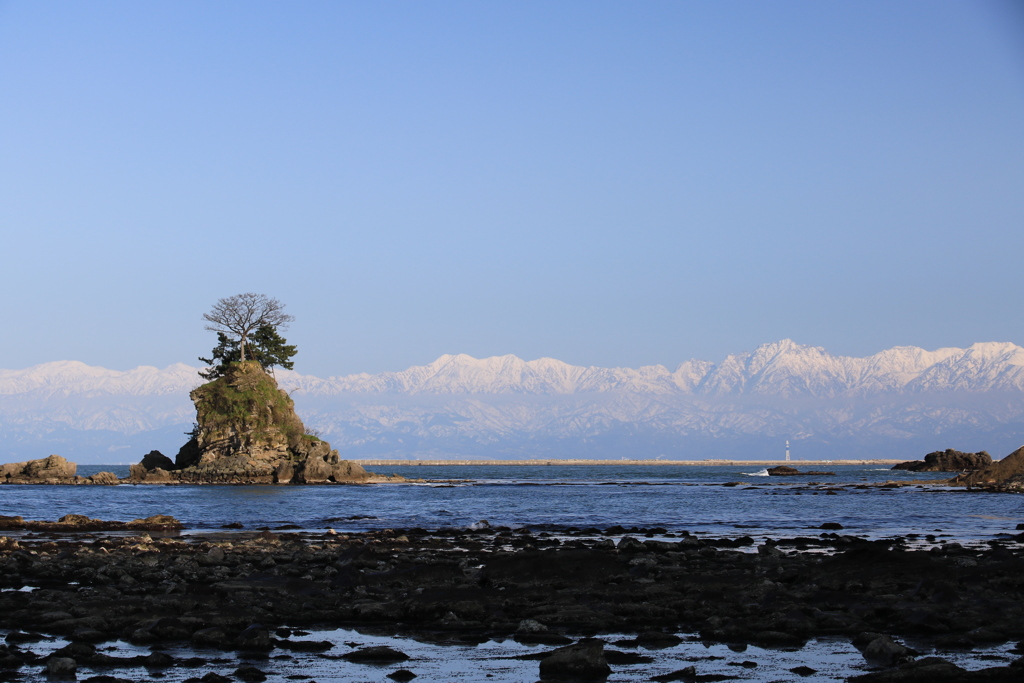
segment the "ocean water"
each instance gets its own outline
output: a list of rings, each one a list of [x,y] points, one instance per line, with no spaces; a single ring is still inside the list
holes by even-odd
[[[910,534],[931,535],[938,542],[977,544],[1018,533],[1016,526],[1024,522],[1024,496],[965,492],[935,484],[949,475],[896,473],[882,467],[830,466],[835,475],[794,478],[768,477],[760,467],[554,466],[526,467],[378,467],[374,469],[425,481],[409,484],[297,486],[0,486],[0,514],[52,520],[71,512],[109,520],[125,520],[157,514],[171,514],[186,523],[186,535],[217,531],[226,523],[240,522],[248,529],[294,525],[303,530],[353,532],[385,528],[464,528],[486,519],[493,526],[527,527],[557,533],[571,528],[664,527],[666,533],[686,532],[716,536],[788,537],[817,535],[823,522],[840,522],[844,533],[873,538]],[[498,639],[479,644],[443,643],[364,630],[318,629],[303,638],[331,641],[333,648],[323,656],[296,652],[254,659],[246,653],[197,652],[209,661],[197,669],[177,667],[163,671],[161,680],[174,683],[212,671],[229,677],[238,665],[253,664],[267,672],[269,683],[287,683],[297,675],[309,677],[307,683],[384,681],[396,669],[410,669],[423,681],[510,681],[529,683],[538,679],[538,663],[515,657],[551,648]],[[801,648],[765,649],[702,642],[696,633],[680,633],[685,642],[662,651],[616,645],[622,634],[599,634],[614,649],[634,651],[654,658],[649,664],[615,665],[608,683],[632,683],[694,665],[700,675],[730,676],[749,681],[835,681],[867,671],[863,658],[846,638],[814,639]],[[968,669],[1007,664],[1017,657],[1010,643],[972,650],[937,650],[932,642],[907,642],[925,655],[936,654]],[[395,665],[355,664],[336,659],[337,655],[368,645],[388,645],[410,654],[411,660]],[[154,675],[146,669],[116,670],[82,667],[78,678],[111,673],[140,681]],[[917,478],[921,484],[897,489],[857,488],[863,484]],[[119,640],[106,646],[110,653],[125,656],[149,652]],[[49,638],[31,647],[42,655],[66,643],[62,638]],[[48,681],[40,666],[21,671],[25,683]],[[127,467],[80,467],[81,475],[107,469],[125,476]],[[182,659],[197,654],[189,648],[170,648],[169,653]],[[807,676],[791,673],[800,665],[816,672]]]
[[[364,531],[373,529],[465,527],[486,519],[491,525],[552,530],[620,527],[662,527],[669,533],[687,532],[721,536],[783,536],[816,535],[822,522],[840,523],[847,534],[878,538],[915,533],[977,543],[1017,532],[1016,525],[1024,522],[1024,496],[967,492],[933,484],[950,475],[895,472],[879,466],[830,466],[834,476],[769,478],[761,467],[727,466],[689,467],[658,466],[511,466],[375,467],[380,473],[395,473],[424,482],[409,484],[298,486],[175,486],[153,485],[86,486],[0,486],[0,514],[52,520],[70,512],[107,520],[125,520],[165,513],[180,519],[191,533],[214,530],[237,521],[248,529],[294,525],[304,530]],[[857,488],[860,484],[916,479],[921,484],[897,489]],[[126,476],[127,467],[80,467],[81,475],[107,469]]]

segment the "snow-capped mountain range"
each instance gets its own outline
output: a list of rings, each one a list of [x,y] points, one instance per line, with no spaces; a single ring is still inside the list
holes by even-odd
[[[660,365],[637,368],[579,367],[549,358],[526,361],[511,355],[479,359],[464,355],[444,355],[431,363],[402,371],[323,378],[277,370],[278,383],[292,394],[301,417],[349,457],[656,457],[700,459],[706,457],[772,457],[787,437],[803,457],[918,457],[917,448],[989,449],[995,455],[1024,441],[1024,348],[1011,343],[979,343],[965,349],[896,347],[865,358],[834,356],[821,349],[783,340],[730,356],[719,364],[691,359],[672,370]],[[62,360],[21,370],[0,370],[0,458],[36,457],[48,450],[78,457],[80,462],[134,461],[151,448],[174,452],[195,415],[187,393],[202,382],[197,368],[179,363],[163,369],[141,367],[122,372]]]

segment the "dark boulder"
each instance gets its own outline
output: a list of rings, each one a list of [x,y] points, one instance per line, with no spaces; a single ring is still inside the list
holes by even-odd
[[[993,462],[991,456],[985,451],[974,453],[961,452],[953,449],[947,449],[943,451],[937,451],[927,454],[923,461],[908,461],[896,465],[891,469],[918,472],[957,472],[978,470],[989,466]]]
[[[175,466],[174,461],[157,450],[153,450],[144,456],[140,464],[147,470],[153,470],[157,468],[161,468],[165,470],[172,470]]]
[[[789,466],[777,466],[766,469],[770,476],[834,476],[834,472],[812,471],[804,472]]]
[[[366,647],[342,655],[342,658],[353,662],[377,662],[384,663],[388,662],[405,661],[409,659],[408,655],[402,652],[386,646],[372,646]]]
[[[539,662],[541,679],[604,680],[611,672],[604,653],[604,643],[599,640],[586,640],[575,644],[556,649]]]

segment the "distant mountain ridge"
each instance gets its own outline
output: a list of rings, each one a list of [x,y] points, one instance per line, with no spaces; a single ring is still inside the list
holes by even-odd
[[[719,365],[699,360],[684,361],[673,372],[660,365],[629,368],[577,367],[549,357],[526,362],[513,355],[477,359],[467,355],[444,355],[429,365],[412,367],[404,371],[354,375],[322,379],[282,371],[281,380],[296,389],[313,394],[368,393],[445,394],[485,394],[504,393],[565,394],[616,391],[659,394],[681,393],[699,395],[755,394],[788,397],[799,395],[831,397],[843,394],[864,395],[878,392],[953,390],[980,391],[1003,390],[1024,391],[1024,348],[1010,343],[977,343],[966,349],[946,348],[930,352],[916,347],[898,347],[864,358],[833,356],[820,347],[801,346],[788,339],[760,346],[754,352],[730,355]]]
[[[729,356],[719,364],[691,359],[671,370],[660,365],[631,368],[580,367],[549,358],[526,361],[512,355],[477,359],[464,354],[442,356],[433,362],[401,371],[322,378],[279,370],[277,380],[292,396],[303,419],[351,457],[472,456],[499,457],[685,457],[762,457],[784,437],[828,454],[858,456],[883,450],[899,458],[918,445],[996,450],[1024,439],[1024,348],[1011,343],[989,342],[930,351],[915,347],[897,347],[863,358],[833,356],[822,349],[784,340]],[[126,372],[61,360],[21,370],[0,370],[0,454],[7,458],[37,456],[49,447],[65,455],[86,448],[89,462],[107,462],[117,453],[145,447],[147,435],[165,450],[175,450],[194,415],[187,393],[202,382],[197,368],[181,363],[162,369],[144,366]]]

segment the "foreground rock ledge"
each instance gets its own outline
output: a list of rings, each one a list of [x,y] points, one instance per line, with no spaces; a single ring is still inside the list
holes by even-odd
[[[696,633],[709,642],[800,648],[810,637],[849,637],[867,656],[897,667],[918,661],[897,640],[912,636],[943,648],[963,649],[1024,639],[1024,533],[973,551],[953,543],[913,551],[897,540],[873,542],[835,534],[770,541],[754,549],[752,539],[642,538],[663,531],[636,529],[633,537],[613,538],[596,529],[563,531],[561,540],[543,533],[498,528],[474,530],[399,529],[368,533],[308,535],[240,532],[226,537],[153,538],[148,535],[70,540],[65,537],[0,537],[0,589],[39,586],[34,592],[0,591],[0,628],[64,636],[74,642],[100,643],[120,638],[142,645],[194,644],[221,649],[292,649],[321,647],[317,643],[289,641],[278,628],[356,627],[465,643],[495,637],[554,644],[599,633],[634,633],[638,642],[673,642],[676,633]],[[585,643],[552,661],[553,670],[602,669],[598,647]],[[937,671],[944,666],[922,659],[918,668]],[[31,658],[8,649],[9,664]],[[1010,675],[1010,667],[996,667],[992,676]]]

